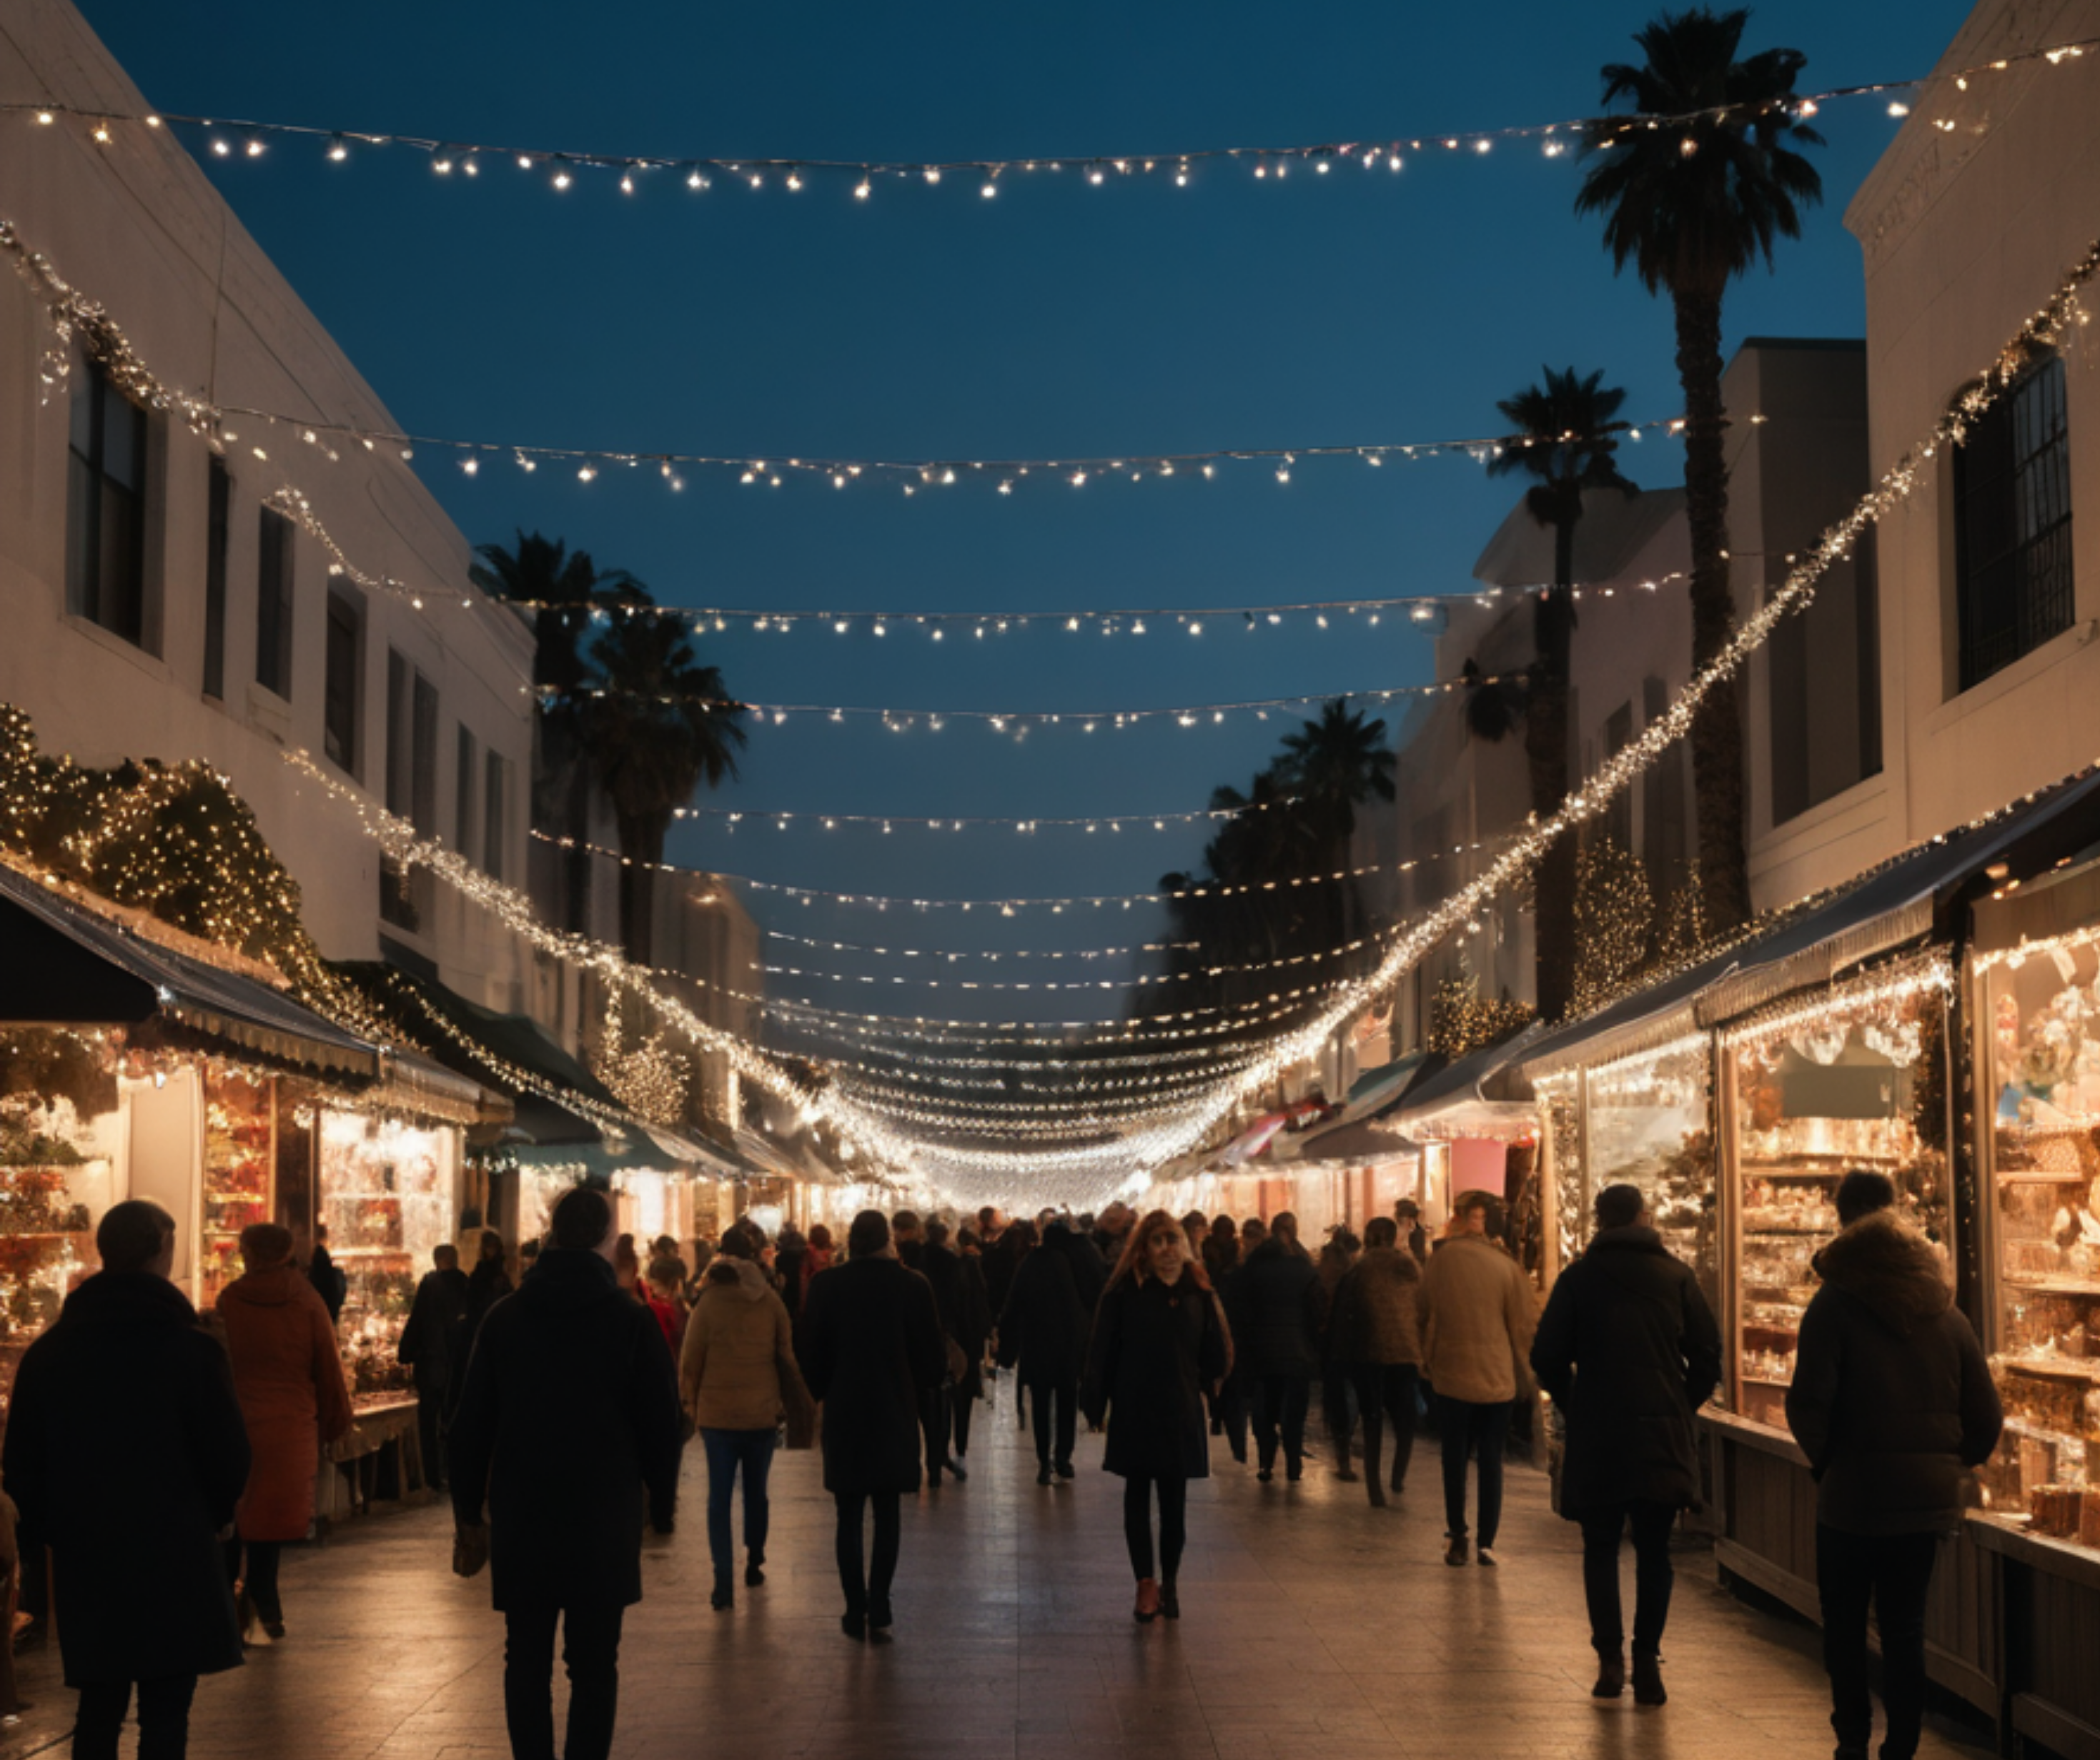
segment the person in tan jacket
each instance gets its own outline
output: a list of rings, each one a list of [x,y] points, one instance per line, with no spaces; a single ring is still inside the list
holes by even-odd
[[[1528,1356],[1537,1318],[1532,1288],[1518,1263],[1487,1231],[1494,1202],[1487,1194],[1466,1193],[1423,1274],[1419,1300],[1425,1374],[1432,1385],[1441,1442],[1447,1521],[1446,1564],[1462,1567],[1467,1561],[1469,1536],[1466,1517],[1466,1480],[1468,1454],[1477,1456],[1479,1486],[1478,1562],[1492,1567],[1502,1503],[1503,1457],[1513,1404],[1520,1392],[1520,1366]]]
[[[680,1365],[681,1393],[686,1409],[699,1432],[706,1455],[709,1483],[707,1529],[715,1574],[711,1606],[724,1611],[734,1605],[730,1503],[737,1472],[743,1472],[746,1586],[761,1586],[769,1516],[767,1480],[783,1405],[783,1372],[796,1375],[789,1315],[756,1256],[756,1245],[743,1230],[731,1230],[708,1266],[686,1329]]]

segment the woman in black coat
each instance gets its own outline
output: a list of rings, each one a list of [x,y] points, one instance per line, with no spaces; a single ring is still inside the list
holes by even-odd
[[[1220,1383],[1231,1367],[1232,1344],[1223,1313],[1176,1221],[1165,1211],[1154,1211],[1132,1230],[1096,1313],[1082,1402],[1091,1426],[1099,1429],[1110,1411],[1104,1468],[1125,1478],[1125,1534],[1138,1585],[1135,1616],[1139,1621],[1179,1617],[1176,1575],[1185,1543],[1187,1481],[1207,1476],[1209,1459],[1202,1396]],[[1155,1487],[1159,1499],[1159,1579],[1154,1581],[1151,1504]]]
[[[920,1483],[920,1398],[939,1387],[946,1373],[946,1346],[930,1285],[897,1260],[887,1217],[870,1210],[856,1217],[848,1236],[848,1261],[819,1274],[810,1283],[803,1318],[800,1358],[808,1387],[823,1407],[824,1483],[837,1505],[836,1558],[847,1607],[840,1625],[849,1638],[886,1637],[892,1624],[889,1592],[900,1548],[902,1494],[917,1492]],[[863,1557],[862,1520],[871,1503],[875,1528],[872,1559]]]
[[[1021,1258],[997,1325],[998,1361],[1002,1367],[1017,1368],[1019,1386],[1033,1401],[1039,1485],[1051,1485],[1054,1476],[1072,1479],[1079,1383],[1085,1362],[1090,1316],[1083,1303],[1069,1262],[1061,1252],[1035,1251]],[[1009,1232],[1029,1228],[1026,1222],[1016,1222]]]

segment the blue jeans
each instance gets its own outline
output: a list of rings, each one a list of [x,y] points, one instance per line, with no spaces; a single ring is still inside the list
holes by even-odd
[[[732,1491],[739,1467],[743,1476],[743,1539],[747,1551],[762,1558],[767,1536],[770,1510],[766,1484],[777,1437],[775,1430],[731,1430],[703,1428],[699,1432],[704,1448],[709,1481],[707,1522],[710,1551],[717,1578],[730,1576],[734,1564],[730,1513]]]

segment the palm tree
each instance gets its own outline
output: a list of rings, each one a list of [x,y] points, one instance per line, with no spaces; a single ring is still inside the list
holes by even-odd
[[[1525,496],[1531,519],[1555,533],[1553,585],[1533,598],[1534,659],[1524,702],[1525,740],[1532,806],[1542,819],[1558,811],[1570,791],[1568,694],[1572,633],[1575,625],[1573,546],[1586,491],[1611,489],[1630,495],[1639,491],[1617,469],[1614,422],[1626,394],[1621,388],[1603,388],[1601,370],[1579,379],[1573,367],[1559,374],[1546,367],[1542,381],[1497,405],[1523,439],[1490,460],[1491,476],[1522,471],[1537,479]],[[1558,1021],[1571,1001],[1576,957],[1574,839],[1563,835],[1543,854],[1534,874],[1536,1002],[1542,1019]]]
[[[561,917],[564,927],[580,931],[588,928],[590,856],[584,847],[589,831],[589,768],[583,758],[577,691],[588,676],[580,640],[593,614],[648,601],[648,592],[624,570],[600,572],[587,551],[568,552],[565,541],[516,532],[514,551],[494,543],[479,545],[470,574],[475,583],[496,597],[536,605],[534,684],[553,693],[540,701],[532,797],[533,827],[567,838],[570,847],[562,865]]]
[[[1593,124],[1583,148],[1592,161],[1577,200],[1577,212],[1605,216],[1605,240],[1620,270],[1630,260],[1650,293],[1667,289],[1674,300],[1679,370],[1683,394],[1687,500],[1692,562],[1693,668],[1703,671],[1729,640],[1735,623],[1727,559],[1727,475],[1723,450],[1721,314],[1725,287],[1762,257],[1770,265],[1775,238],[1800,235],[1800,206],[1821,199],[1820,175],[1790,144],[1821,145],[1820,137],[1798,121],[1793,85],[1807,57],[1785,47],[1737,59],[1747,9],[1717,13],[1703,7],[1661,16],[1635,36],[1647,62],[1604,67],[1605,104],[1630,99],[1638,115]],[[1722,931],[1748,918],[1741,727],[1733,678],[1721,677],[1705,697],[1692,730],[1700,867],[1710,928]]]
[[[629,960],[645,966],[652,959],[654,878],[672,818],[703,783],[711,788],[738,774],[735,754],[747,741],[743,707],[728,700],[720,668],[699,663],[679,622],[671,618],[618,618],[589,649],[605,693],[585,699],[580,723],[585,750],[613,806],[623,860],[619,900],[621,942]]]
[[[1314,872],[1331,873],[1346,867],[1358,807],[1374,800],[1395,802],[1396,756],[1386,742],[1383,719],[1366,720],[1364,712],[1351,710],[1346,698],[1327,702],[1319,721],[1304,721],[1299,730],[1286,737],[1277,768],[1299,799],[1314,851]],[[1346,938],[1357,913],[1357,889],[1352,881],[1336,881],[1321,890],[1335,945]]]

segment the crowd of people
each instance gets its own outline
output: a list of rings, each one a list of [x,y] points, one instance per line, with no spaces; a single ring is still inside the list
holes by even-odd
[[[968,1480],[973,1412],[994,1375],[1011,1372],[1044,1489],[1073,1479],[1079,1421],[1106,1435],[1101,1466],[1120,1478],[1137,1621],[1179,1619],[1190,1482],[1208,1476],[1214,1437],[1264,1486],[1299,1482],[1313,1454],[1383,1508],[1405,1493],[1418,1431],[1429,1420],[1440,1448],[1446,1564],[1495,1567],[1511,1419],[1542,1388],[1564,1428],[1555,1506],[1579,1528],[1599,1696],[1660,1706],[1674,1531],[1704,1491],[1694,1415],[1720,1380],[1722,1335],[1693,1274],[1669,1253],[1633,1186],[1598,1195],[1592,1239],[1540,1308],[1488,1194],[1462,1194],[1433,1243],[1413,1201],[1308,1250],[1291,1212],[1244,1221],[1110,1207],[1098,1217],[858,1215],[839,1253],[824,1227],[768,1235],[747,1217],[712,1241],[655,1240],[646,1261],[602,1188],[567,1192],[512,1278],[502,1238],[476,1226],[439,1248],[417,1289],[399,1349],[416,1380],[425,1472],[451,1492],[457,1573],[488,1571],[506,1629],[504,1693],[512,1748],[521,1760],[602,1760],[613,1741],[622,1621],[642,1594],[644,1531],[673,1532],[683,1450],[696,1439],[704,1458],[714,1609],[764,1586],[774,1450],[821,1446],[848,1639],[882,1643],[893,1634],[903,1498]],[[50,1547],[65,1679],[79,1691],[76,1760],[112,1760],[135,1690],[142,1760],[179,1760],[198,1677],[239,1665],[246,1643],[284,1638],[279,1554],[311,1531],[318,1452],[351,1423],[329,1299],[342,1297],[324,1241],[302,1268],[285,1228],[254,1225],[208,1329],[172,1280],[175,1224],[157,1204],[115,1205],[97,1231],[101,1264],[21,1362],[0,1466],[30,1543]],[[1937,1539],[1957,1522],[1965,1473],[1996,1445],[2002,1415],[1939,1252],[1899,1220],[1886,1178],[1857,1172],[1838,1187],[1839,1234],[1821,1255],[1786,1409],[1818,1481],[1817,1551],[1838,1760],[1868,1753],[1868,1614],[1878,1621],[1891,1760],[1916,1753],[1924,1701],[1923,1617]],[[558,1633],[571,1687],[564,1745],[556,1749],[551,1686]],[[1619,1570],[1630,1533],[1636,1564],[1630,1674]]]

